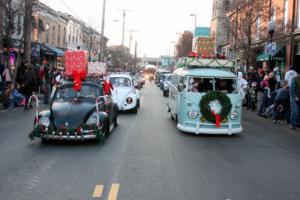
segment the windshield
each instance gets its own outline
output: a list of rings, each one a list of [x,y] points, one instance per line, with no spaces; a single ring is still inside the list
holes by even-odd
[[[132,86],[131,81],[129,78],[125,77],[110,77],[110,80],[113,85],[113,87],[130,87]]]
[[[236,81],[235,79],[231,78],[217,78],[197,77],[192,77],[189,79],[189,83],[188,92],[193,92],[206,93],[210,91],[220,91],[226,93],[232,93],[237,92]]]
[[[90,85],[82,85],[82,86],[81,90],[77,92],[77,91],[74,90],[72,85],[65,85],[61,87],[60,87],[56,93],[54,99],[65,99],[82,97],[87,98],[95,98],[102,95],[100,89],[94,86]]]

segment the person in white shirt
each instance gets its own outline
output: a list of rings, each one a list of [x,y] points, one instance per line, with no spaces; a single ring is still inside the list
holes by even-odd
[[[246,94],[246,91],[248,87],[248,82],[243,78],[243,74],[242,72],[238,72],[238,80],[239,90],[242,96],[242,99],[244,99]]]
[[[288,83],[289,88],[291,85],[291,83],[292,79],[298,75],[296,71],[295,72],[295,68],[294,66],[290,66],[289,70],[286,72],[285,77],[285,81],[289,82]]]

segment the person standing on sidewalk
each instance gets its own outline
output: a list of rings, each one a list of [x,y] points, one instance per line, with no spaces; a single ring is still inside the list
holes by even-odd
[[[295,68],[294,66],[290,66],[289,70],[286,72],[285,77],[285,81],[289,82],[288,83],[288,86],[291,87],[291,85],[292,79],[298,75],[296,71],[295,72]]]
[[[24,105],[24,110],[28,109],[28,105],[30,96],[32,95],[34,90],[35,90],[37,83],[37,79],[35,71],[33,69],[31,64],[28,64],[27,68],[24,75],[25,88],[24,88],[25,90],[24,94],[26,98],[25,107]],[[29,108],[32,108],[31,104],[30,106],[29,104]]]
[[[292,79],[291,82],[290,93],[291,115],[290,120],[292,130],[293,129],[295,129],[299,122],[300,117],[299,113],[300,99],[300,75],[298,75]]]
[[[261,106],[263,100],[263,96],[264,92],[263,88],[262,88],[260,83],[263,81],[265,74],[265,73],[262,69],[258,69],[258,75],[256,80],[257,82],[257,88],[256,86],[257,92],[257,114],[259,113],[259,109]]]

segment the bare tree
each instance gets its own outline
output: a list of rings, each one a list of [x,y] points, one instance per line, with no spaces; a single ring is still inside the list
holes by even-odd
[[[231,12],[229,12],[229,16],[228,21],[225,22],[224,26],[229,26],[228,29],[232,39],[233,46],[233,50],[235,53],[239,52],[241,58],[245,63],[246,66],[250,66],[251,63],[254,56],[253,45],[256,37],[256,33],[258,37],[261,33],[265,33],[267,29],[267,26],[262,26],[262,23],[266,25],[269,20],[270,15],[269,8],[269,0],[236,0],[231,7]]]
[[[99,47],[99,42],[101,42],[96,40],[99,39],[99,34],[93,27],[89,26],[88,27],[84,27],[83,33],[84,31],[83,39],[83,43],[87,49],[88,51],[88,57],[90,62],[91,60],[91,55],[93,51],[97,51],[97,47]]]
[[[38,3],[38,0],[25,0],[24,19],[24,59],[29,62],[31,62],[31,34],[33,26],[33,19],[32,15],[34,6]]]
[[[193,33],[189,31],[184,31],[184,33],[182,34],[178,44],[176,46],[177,52],[177,56],[180,57],[187,56],[189,51],[193,50],[192,49]]]
[[[0,46],[0,48],[6,47],[6,48],[10,49],[11,47],[11,40],[12,36],[15,31],[15,27],[18,27],[19,23],[16,19],[18,15],[23,14],[24,8],[24,0],[17,0],[19,1],[13,0],[0,0],[0,8],[1,6],[0,14],[2,22],[1,20],[0,25],[0,42],[2,46]]]

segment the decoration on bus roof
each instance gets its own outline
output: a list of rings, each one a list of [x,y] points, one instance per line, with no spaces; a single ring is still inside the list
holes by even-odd
[[[184,57],[180,59],[179,60],[177,64],[178,67],[181,68],[185,67],[190,68],[210,67],[223,68],[234,68],[235,66],[235,62],[231,60],[219,59],[207,59],[191,57]]]

